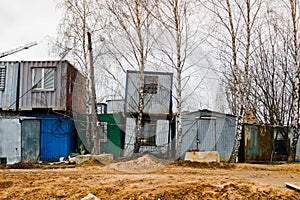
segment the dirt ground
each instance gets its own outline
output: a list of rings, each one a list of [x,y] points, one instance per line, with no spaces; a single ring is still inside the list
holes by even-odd
[[[119,162],[104,166],[102,164],[92,160],[79,165],[35,165],[27,163],[20,163],[10,166],[1,166],[0,173],[0,199],[81,199],[91,194],[101,199],[196,199],[300,199],[300,192],[287,188],[285,184],[287,182],[300,185],[300,164],[248,164],[208,163],[199,163],[184,161],[178,161],[173,163],[163,160],[158,159],[152,156],[147,155],[137,159],[125,162]]]

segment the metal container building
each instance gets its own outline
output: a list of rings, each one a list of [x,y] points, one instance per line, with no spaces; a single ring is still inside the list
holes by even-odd
[[[0,113],[0,164],[11,164],[16,163],[21,161],[21,124],[19,120],[19,116],[16,114]]]
[[[107,103],[107,108],[106,112],[111,114],[113,113],[124,112],[124,100],[120,99],[116,100],[108,100]]]
[[[283,161],[287,161],[290,144],[288,127],[267,125],[251,124],[244,124],[243,127],[242,138],[239,151],[239,162],[264,162]]]
[[[140,148],[140,153],[150,153],[163,157],[168,156],[168,151],[171,150],[171,141],[170,143],[171,138],[170,121],[161,119],[162,120],[156,120],[154,125],[153,123],[154,129],[152,130],[153,132],[153,141],[152,139],[153,144],[143,145]],[[134,147],[135,137],[135,132],[136,120],[133,118],[126,118],[126,125],[124,151],[124,157],[128,157],[132,156]]]
[[[228,161],[231,154],[234,142],[235,137],[236,125],[236,117],[232,115],[215,112],[208,110],[199,110],[199,111],[187,113],[182,115],[182,123],[183,129],[182,136],[183,134],[182,148],[181,152],[184,157],[185,152],[189,150],[212,151],[218,151],[221,161]]]
[[[18,97],[17,99],[18,91],[18,84],[19,62],[0,62],[0,110],[2,110],[7,111],[5,110],[16,111],[17,109],[17,103]]]
[[[143,113],[148,114],[162,114],[167,115],[172,113],[172,80],[173,74],[164,72],[152,72],[144,71],[145,78],[144,87],[144,106]],[[132,71],[128,70],[126,80],[125,105],[125,112],[136,113],[138,110],[140,79],[140,71]]]
[[[173,116],[172,111],[172,90],[173,74],[165,72],[155,72],[145,71],[144,76],[143,83],[141,83],[141,75],[140,71],[135,71],[127,70],[126,82],[125,101],[124,110],[127,117],[126,122],[125,153],[126,156],[130,156],[133,151],[138,152],[148,152],[164,154],[168,153],[167,151],[171,144],[171,138],[175,138],[175,131],[171,127],[171,121]],[[137,138],[135,131],[137,123],[140,89],[141,85],[143,88],[143,106],[141,126],[141,132]],[[175,148],[174,144],[172,147]]]
[[[66,115],[53,113],[28,113],[25,117],[33,117],[39,120],[41,124],[40,135],[40,161],[58,161],[60,157],[69,157],[70,153],[75,151],[77,143],[77,135],[74,123],[74,121]]]
[[[100,143],[101,153],[106,153],[113,154],[114,159],[117,159],[123,156],[124,145],[125,141],[125,128],[126,124],[125,117],[122,113],[116,113],[112,114],[99,114],[98,116],[100,129],[103,130],[99,132],[103,134],[100,138],[101,144]]]
[[[22,61],[20,64],[20,85],[19,92],[20,96],[19,103],[19,111],[29,110],[36,109],[48,109],[50,108],[54,110],[65,111],[72,109],[73,94],[73,90],[81,88],[81,96],[85,97],[84,96],[85,87],[84,83],[77,84],[73,82],[83,79],[82,75],[67,61]],[[85,105],[76,105],[77,107],[81,107],[85,108]],[[78,78],[79,75],[82,78]]]

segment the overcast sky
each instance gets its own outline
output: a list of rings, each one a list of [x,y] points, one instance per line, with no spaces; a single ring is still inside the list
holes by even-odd
[[[61,11],[56,6],[55,0],[0,0],[0,25],[1,29],[0,34],[0,53],[7,51],[35,41],[39,44],[26,50],[1,58],[1,60],[11,61],[30,60],[51,60],[56,58],[48,56],[48,37],[55,37],[56,35],[58,24],[61,17]]]

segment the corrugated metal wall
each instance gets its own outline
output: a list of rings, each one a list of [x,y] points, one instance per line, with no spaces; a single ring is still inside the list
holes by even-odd
[[[17,62],[0,62],[0,66],[5,66],[6,71],[5,84],[5,88],[2,92],[2,90],[0,90],[0,110],[10,110],[15,111],[17,110],[16,105],[17,97],[18,81],[18,77],[19,63]]]
[[[21,123],[21,160],[27,162],[36,162],[39,160],[40,156],[40,120],[34,119],[23,119]]]
[[[157,120],[156,135],[156,146],[141,146],[140,149],[140,153],[146,152],[150,152],[154,154],[161,155],[163,155],[167,153],[170,144],[168,144],[169,132],[169,121],[167,120]],[[136,119],[134,118],[126,118],[126,124],[124,154],[123,152],[124,157],[127,157],[132,155],[134,147],[135,137],[135,133]]]
[[[25,61],[21,62],[20,69],[20,103],[19,110],[32,110],[32,108],[51,108],[55,110],[66,110],[67,94],[66,95],[67,89],[67,71],[68,63],[65,61],[60,62],[56,61]],[[54,79],[55,91],[33,91],[32,88],[33,87],[32,82],[32,69],[35,68],[55,68],[55,81]]]
[[[150,114],[170,114],[170,105],[172,100],[171,95],[172,97],[172,78],[173,74],[169,73],[151,72],[145,72],[145,75],[150,76],[158,76],[157,94],[145,94],[144,101],[144,108],[143,112]],[[140,74],[136,71],[127,71],[126,87],[125,102],[125,112],[137,112],[139,97]]]
[[[21,124],[20,124],[18,116],[14,117],[12,117],[8,119],[0,118],[0,158],[6,159],[7,164],[13,164],[21,161]]]
[[[235,129],[236,125],[234,116],[222,114],[222,113],[213,112],[206,110],[202,110],[190,113],[182,115],[183,122],[183,139],[182,148],[181,152],[183,157],[186,151],[190,150],[211,151],[218,151],[220,155],[220,159],[223,161],[228,161],[229,158],[232,151],[235,135]]]
[[[47,113],[43,114],[29,114],[25,116],[30,117],[35,117],[41,120],[41,150],[40,159],[43,161],[58,161],[60,157],[66,157],[75,149],[76,145],[76,133],[75,126],[73,120],[68,117],[58,114],[54,114]]]
[[[245,124],[243,128],[243,138],[242,142],[241,149],[244,152],[239,152],[243,154],[244,154],[244,162],[271,162],[275,153],[274,144],[274,134],[271,128],[264,126]]]

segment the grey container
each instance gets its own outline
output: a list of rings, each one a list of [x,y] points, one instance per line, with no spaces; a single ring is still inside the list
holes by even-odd
[[[7,110],[12,111],[16,111],[17,109],[17,102],[18,82],[19,62],[0,62],[0,67],[3,73],[2,76],[2,80],[4,83],[1,88],[0,91],[0,110],[7,111]]]
[[[23,61],[20,65],[20,86],[19,91],[20,95],[19,104],[19,109],[20,111],[36,109],[41,109],[50,108],[54,110],[65,111],[72,110],[72,102],[74,97],[73,93],[76,89],[77,93],[81,95],[83,100],[85,97],[85,83],[83,82],[84,78],[69,62],[65,61]],[[53,86],[46,89],[35,88],[34,75],[35,70],[39,69],[53,69],[54,82],[49,81]],[[83,107],[84,110],[85,105],[76,105],[79,107]],[[75,83],[80,79],[81,83]],[[46,75],[45,71],[44,73],[45,77]]]
[[[181,153],[184,155],[185,152],[189,150],[210,151],[218,151],[221,161],[228,161],[232,150],[235,137],[236,123],[236,118],[235,116],[208,110],[199,110],[199,111],[188,113],[182,115],[183,135],[182,148]]]

